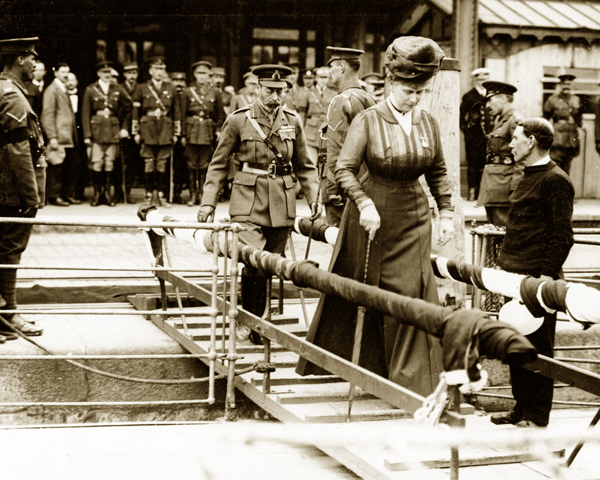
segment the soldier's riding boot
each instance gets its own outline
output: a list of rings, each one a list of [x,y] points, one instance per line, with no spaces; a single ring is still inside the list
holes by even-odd
[[[201,170],[203,171],[198,171],[198,177],[199,183],[197,201],[196,205],[201,205],[202,198],[203,192],[203,186],[206,179],[206,174],[207,170]]]
[[[94,192],[94,195],[90,203],[91,206],[94,207],[100,205],[101,195],[101,172],[92,171],[91,173]]]
[[[146,190],[145,197],[145,203],[150,204],[152,203],[152,197],[154,186],[154,172],[146,172],[145,175]]]
[[[158,200],[157,204],[159,207],[162,206],[169,208],[172,207],[168,200],[168,194],[164,193],[169,191],[169,171],[166,172],[158,173],[158,177],[159,181],[157,182],[158,188],[157,187],[158,192],[157,197],[158,195]]]
[[[111,206],[112,207],[116,206],[116,203],[114,195],[112,194],[113,182],[112,180],[113,174],[112,172],[105,172],[105,194],[107,205]]]
[[[194,169],[190,169],[189,174],[189,182],[190,198],[189,196],[188,206],[192,206],[195,204],[197,197],[197,170]]]
[[[242,270],[241,289],[241,303],[243,309],[259,317],[262,317],[266,306],[266,286],[267,278],[256,271],[252,271],[246,268]],[[262,344],[261,335],[251,330],[249,332],[249,338],[253,343],[258,345]],[[244,329],[241,328],[243,334]]]

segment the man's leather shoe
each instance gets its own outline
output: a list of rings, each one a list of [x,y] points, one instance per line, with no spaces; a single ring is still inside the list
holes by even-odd
[[[532,421],[532,420],[527,419],[523,419],[521,420],[515,424],[516,427],[521,428],[544,428],[544,426],[539,425]]]
[[[66,201],[59,197],[53,199],[50,199],[49,203],[52,204],[50,205],[65,207],[70,205],[70,203],[66,202]]]
[[[509,424],[513,425],[517,423],[522,420],[522,416],[517,413],[513,410],[508,411],[510,412],[500,414],[496,414],[492,415],[490,419],[493,424],[500,425],[509,425]]]
[[[77,199],[73,197],[65,197],[65,200],[69,203],[75,205],[81,204],[82,202],[82,201]]]

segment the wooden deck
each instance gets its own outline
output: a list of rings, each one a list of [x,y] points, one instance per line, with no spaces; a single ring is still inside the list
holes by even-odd
[[[271,376],[271,388],[269,393],[263,393],[263,375],[253,372],[236,376],[236,387],[259,406],[284,423],[293,424],[333,424],[346,425],[348,404],[347,400],[349,383],[336,376],[317,377],[313,376],[301,377],[294,372],[299,355],[273,343],[271,361],[277,369]],[[494,426],[486,415],[472,414],[465,416],[467,431],[490,440],[474,446],[460,448],[460,478],[493,480],[514,478],[535,480],[555,477],[548,463],[535,461],[539,452],[534,446],[521,446],[516,450],[494,444],[494,437],[514,434],[516,443],[523,431],[512,426]],[[415,448],[404,446],[399,450],[393,448],[381,449],[379,444],[370,449],[368,442],[362,446],[320,444],[317,439],[316,446],[361,477],[367,479],[450,479],[450,448],[422,448],[422,442],[415,441]],[[358,393],[352,409],[352,423],[378,422],[377,427],[388,426],[417,439],[423,426],[411,415],[357,388]],[[152,322],[192,353],[203,354],[209,352],[210,320],[207,307],[205,315],[186,316],[189,334],[184,334],[181,320],[177,316],[163,321],[162,315],[151,316]],[[561,409],[553,411],[550,431],[578,432],[584,430],[594,415],[595,409]],[[562,478],[600,479],[593,466],[600,454],[597,444],[587,443],[569,470],[563,469]],[[235,364],[238,370],[264,359],[264,346],[238,345],[237,352],[244,357]],[[276,326],[299,337],[305,336],[306,330],[294,315],[274,315],[272,321]],[[559,456],[569,455],[575,443],[572,438],[558,445],[554,444],[545,449]],[[220,316],[217,320],[217,346],[222,345],[221,337],[222,325]],[[227,374],[227,364],[217,361],[217,374]],[[140,309],[147,309],[148,305],[138,298],[131,301]]]

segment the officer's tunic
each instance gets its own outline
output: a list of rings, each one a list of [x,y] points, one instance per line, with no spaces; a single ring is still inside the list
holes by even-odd
[[[235,111],[252,103],[258,99],[258,93],[249,94],[247,87],[242,87],[238,92],[231,100],[230,108],[230,112],[235,112]]]
[[[319,131],[322,126],[327,120],[327,112],[329,105],[338,92],[326,87],[322,91],[315,85],[309,89],[307,105],[305,128],[306,137],[308,146],[318,148],[320,139]]]
[[[181,112],[184,116],[182,120],[182,136],[186,138],[187,142],[185,153],[189,168],[204,170],[208,168],[217,132],[220,132],[225,116],[221,92],[207,84],[205,85],[195,84],[185,89],[181,97]]]
[[[43,141],[40,124],[27,99],[27,92],[20,80],[8,73],[0,73],[0,216],[9,217],[35,217],[36,209],[40,202],[34,169],[43,151]],[[0,224],[0,264],[19,264],[21,256],[27,245],[32,231],[32,225]],[[12,309],[16,308],[16,270],[1,270],[0,275],[0,294],[8,304],[4,308]]]
[[[330,195],[343,195],[343,192],[335,180],[335,166],[351,123],[357,114],[369,107],[374,106],[375,102],[372,96],[363,90],[357,82],[353,82],[347,85],[342,85],[340,93],[332,100],[327,113],[327,156],[324,174],[326,178],[323,200],[327,200]],[[338,226],[341,219],[342,207],[335,208],[332,204],[326,204],[328,225]]]
[[[510,166],[515,164],[511,151],[510,144],[512,140],[512,136],[519,123],[523,118],[521,114],[513,107],[495,118],[493,129],[488,133],[487,154],[486,165],[506,165]],[[510,203],[507,196],[499,196],[495,194],[490,190],[486,188],[485,181],[486,172],[482,178],[481,190],[477,202],[477,206],[496,207],[510,207]],[[515,166],[514,171],[510,177],[510,191],[514,190],[522,177],[522,166]]]
[[[581,127],[582,115],[580,112],[580,99],[575,95],[559,94],[550,95],[544,106],[544,117],[553,123],[555,132],[554,141],[550,152],[550,156],[568,175],[572,160],[579,154],[580,148],[580,143],[578,127]]]
[[[139,133],[142,144],[141,155],[146,158],[153,157],[156,153],[150,147],[162,147],[158,150],[157,159],[166,158],[171,154],[173,135],[179,135],[181,130],[180,121],[179,104],[176,100],[177,94],[175,87],[164,82],[158,87],[152,80],[147,83],[139,85],[133,97],[132,131],[134,135]]]
[[[288,89],[282,101],[283,105],[298,113],[303,123],[305,123],[308,104],[308,98],[309,92],[308,88],[294,84],[292,88]]]
[[[247,117],[247,112],[254,119],[283,156],[287,164],[291,164],[297,178],[300,182],[308,203],[316,202],[318,194],[318,183],[316,166],[309,158],[306,151],[306,142],[299,116],[284,107],[275,109],[272,127],[264,109],[256,102],[229,115],[223,126],[219,142],[208,170],[201,204],[213,206],[217,205],[218,194],[227,176],[229,156],[235,151],[242,166],[235,177],[230,202],[229,213],[233,222],[247,222],[264,227],[289,227],[293,225],[296,215],[295,181],[291,174],[271,177],[267,175],[244,171],[244,164],[259,170],[266,170],[269,164],[276,162],[275,154],[271,151]]]

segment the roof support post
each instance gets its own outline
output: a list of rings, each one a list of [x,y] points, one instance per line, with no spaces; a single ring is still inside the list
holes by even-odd
[[[479,67],[479,33],[478,4],[479,0],[453,0],[453,23],[454,57],[460,61],[461,68],[460,83],[460,90],[463,94],[471,88],[471,79],[470,74],[472,70]]]

